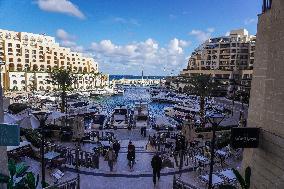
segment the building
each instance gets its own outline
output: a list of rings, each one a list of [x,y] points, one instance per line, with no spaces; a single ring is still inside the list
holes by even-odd
[[[70,69],[78,77],[78,81],[74,86],[75,89],[86,90],[96,88],[94,87],[105,85],[108,81],[108,76],[98,75],[98,63],[94,61],[94,59],[86,57],[81,53],[71,51],[70,48],[61,47],[56,41],[54,37],[47,36],[43,34],[37,34],[22,32],[17,32],[0,29],[0,62],[5,63],[1,67],[2,79],[4,90],[24,90],[28,91],[32,90],[53,90],[53,85],[47,81],[50,77],[50,72],[54,69]]]
[[[263,0],[263,12],[258,16],[257,39],[254,71],[253,75],[251,93],[248,116],[248,127],[260,127],[259,145],[258,148],[246,149],[244,152],[242,165],[243,169],[250,165],[252,170],[251,183],[251,189],[280,189],[284,188],[284,103],[284,49],[284,0]]]
[[[224,89],[232,92],[233,88],[228,86],[232,85],[236,86],[236,90],[245,90],[249,92],[250,88],[250,82],[252,77],[254,61],[255,46],[256,36],[250,35],[246,29],[239,29],[237,30],[232,30],[228,36],[217,37],[209,39],[199,46],[191,55],[189,59],[187,68],[181,71],[180,76],[177,78],[184,77],[189,77],[193,76],[197,74],[210,74],[217,79],[224,85]],[[179,84],[179,91],[182,91],[182,88],[186,85],[179,79],[177,80],[181,81]],[[176,88],[176,81],[171,84]]]

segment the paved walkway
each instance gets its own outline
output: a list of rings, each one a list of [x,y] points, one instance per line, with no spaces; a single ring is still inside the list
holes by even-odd
[[[147,177],[151,177],[154,175],[151,173],[146,173],[134,174],[130,174],[116,173],[112,172],[106,173],[107,172],[102,173],[98,173],[91,171],[89,171],[79,170],[79,173],[83,175],[101,176],[102,177],[117,177],[134,178]],[[161,176],[167,176],[172,175],[185,173],[190,172],[194,170],[194,168],[188,168],[178,171],[172,171],[161,173]],[[62,170],[72,172],[74,173],[77,173],[77,170],[74,168],[69,168],[67,167]]]

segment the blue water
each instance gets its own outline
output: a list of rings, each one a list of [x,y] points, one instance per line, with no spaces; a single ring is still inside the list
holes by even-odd
[[[123,78],[126,79],[141,79],[142,77],[142,76],[126,75],[110,75],[109,78],[110,82],[112,80],[118,80]],[[163,79],[166,77],[164,76],[143,76],[144,79]]]
[[[114,108],[119,105],[125,105],[129,107],[130,109],[135,103],[136,102],[140,102],[140,101],[148,103],[148,107],[150,116],[151,117],[153,118],[157,116],[161,117],[165,117],[164,110],[165,107],[173,106],[173,104],[165,103],[163,103],[151,102],[149,90],[149,88],[143,87],[132,87],[134,88],[129,88],[125,89],[125,91],[124,95],[116,96],[101,97],[100,99],[96,99],[95,101],[97,102],[106,109],[108,113],[111,113],[113,109]],[[176,123],[175,121],[169,118],[167,119],[171,122]]]

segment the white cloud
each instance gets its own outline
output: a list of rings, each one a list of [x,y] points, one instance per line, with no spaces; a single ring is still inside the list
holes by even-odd
[[[210,38],[212,34],[215,30],[214,28],[208,28],[206,31],[198,30],[195,29],[190,32],[189,31],[189,35],[192,35],[196,37],[199,42],[203,42]]]
[[[101,71],[114,74],[141,74],[142,68],[146,75],[167,75],[173,72],[177,74],[181,71],[181,69],[186,67],[188,55],[185,52],[185,48],[189,46],[191,42],[175,38],[169,41],[165,46],[161,47],[158,42],[151,38],[149,38],[144,41],[133,42],[123,45],[116,44],[107,39],[91,43],[90,48],[85,48],[76,43],[76,36],[70,34],[63,29],[57,29],[56,35],[61,45],[67,47],[71,48],[71,50],[80,52],[89,57],[93,57],[100,64]]]
[[[70,1],[68,0],[38,0],[37,3],[40,9],[45,11],[62,13],[65,14],[77,17],[81,19],[85,19],[85,15],[79,10],[79,8]]]
[[[128,73],[137,74],[141,73],[141,70],[144,69],[144,73],[153,75],[164,74],[168,74],[169,70],[173,70],[177,73],[179,72],[181,67],[185,67],[187,62],[185,53],[184,52],[184,48],[191,44],[190,42],[182,40],[175,38],[169,41],[169,43],[164,47],[160,47],[158,43],[153,39],[149,38],[148,40],[137,42],[133,42],[125,45],[121,45],[115,44],[110,40],[103,40],[99,42],[93,42],[89,51],[98,61],[101,65],[105,72],[118,73],[124,74]],[[167,73],[164,72],[164,68],[166,68]]]
[[[109,20],[103,22],[109,22],[109,21],[113,23],[115,23],[126,24],[124,25],[128,24],[136,26],[140,26],[141,25],[137,20],[132,18],[128,19],[120,17],[116,17],[112,18]]]
[[[230,35],[230,31],[227,31],[225,34],[225,36],[229,36]]]
[[[170,20],[173,20],[177,18],[178,16],[174,14],[170,14],[169,17]]]
[[[244,23],[245,25],[249,25],[257,22],[257,19],[253,18],[249,18],[245,19]]]
[[[75,41],[76,37],[70,34],[64,30],[62,29],[58,29],[56,32],[56,36],[59,40],[60,41],[60,45],[61,45],[65,47],[67,47],[74,51],[81,52],[85,51],[84,50],[83,46],[79,46]]]

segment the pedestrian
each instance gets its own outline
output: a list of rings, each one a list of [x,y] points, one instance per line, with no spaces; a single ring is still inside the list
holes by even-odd
[[[143,135],[145,139],[146,137],[146,127],[143,127]]]
[[[120,144],[117,139],[116,141],[115,139],[114,145],[113,143],[113,148],[115,152],[116,156],[116,160],[118,158],[118,154],[120,150]]]
[[[135,160],[135,147],[130,140],[128,147],[127,160],[128,158],[128,164],[131,170],[132,170]]]
[[[113,165],[116,157],[114,156],[116,156],[114,151],[113,148],[110,147],[108,151],[106,153],[105,158],[108,162],[108,165],[110,169],[110,171],[113,171]]]
[[[153,170],[153,182],[155,186],[156,184],[156,178],[157,176],[159,181],[160,179],[160,172],[162,168],[162,160],[160,156],[159,157],[159,153],[156,153],[153,157],[151,161],[151,165]]]

